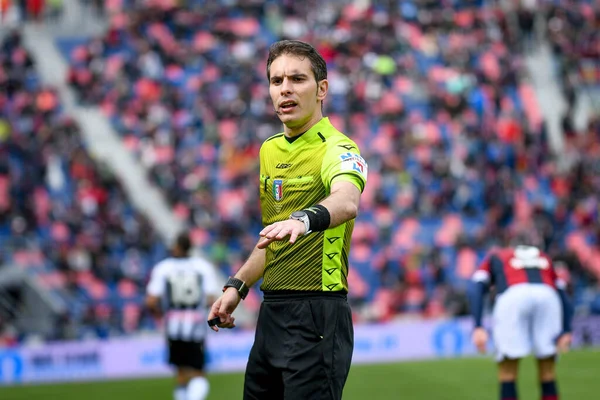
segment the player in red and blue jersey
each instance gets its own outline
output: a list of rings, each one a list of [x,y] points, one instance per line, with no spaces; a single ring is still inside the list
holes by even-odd
[[[555,357],[558,351],[565,352],[570,348],[572,311],[565,289],[565,283],[558,278],[550,257],[536,247],[519,245],[515,247],[491,249],[474,275],[469,290],[469,298],[475,325],[473,341],[478,350],[484,354],[488,340],[488,334],[482,323],[484,298],[492,285],[495,289],[496,296],[493,314],[493,337],[499,369],[500,400],[518,400],[516,385],[519,360],[532,353],[537,357],[542,400],[559,400],[555,372]]]

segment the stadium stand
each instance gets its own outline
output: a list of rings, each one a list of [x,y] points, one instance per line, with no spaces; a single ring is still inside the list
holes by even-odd
[[[79,327],[72,335],[79,337],[89,335],[104,337],[111,332],[126,332],[137,327],[143,313],[139,305],[149,266],[166,255],[165,247],[146,220],[131,207],[117,179],[106,166],[98,165],[87,151],[78,127],[71,118],[62,112],[60,100],[52,88],[41,85],[28,52],[21,44],[20,34],[15,31],[3,40],[0,64],[0,238],[3,252],[1,263],[24,269],[35,276],[42,285],[69,304],[69,314],[64,316],[66,326],[70,320]]]
[[[296,38],[313,42],[328,61],[330,88],[325,114],[360,145],[369,164],[369,184],[365,193],[351,253],[350,290],[357,321],[384,320],[409,316],[434,317],[465,314],[464,284],[489,246],[526,233],[541,232],[538,238],[555,258],[562,261],[580,312],[600,313],[600,225],[598,215],[600,121],[592,115],[585,130],[576,133],[565,124],[565,148],[553,149],[524,62],[526,52],[536,47],[535,12],[508,9],[479,0],[430,1],[404,0],[396,4],[375,0],[365,9],[352,2],[319,1],[318,13],[311,2],[187,1],[182,8],[169,1],[113,1],[106,4],[109,29],[102,37],[62,39],[56,42],[71,65],[67,79],[82,103],[99,106],[168,198],[177,215],[193,227],[194,241],[228,274],[240,266],[254,243],[260,224],[255,195],[255,162],[260,142],[280,129],[268,100],[264,66],[268,44],[280,38]],[[551,40],[567,98],[592,81],[589,57],[598,48],[599,3],[584,1],[565,13],[566,2],[554,2],[541,10],[548,29],[541,33]],[[137,277],[95,275],[94,282],[98,299],[125,292],[135,299],[144,270],[159,252],[156,241],[141,250],[136,233],[126,235],[134,249],[107,253],[139,268]],[[122,308],[99,305],[100,323],[90,316],[90,326],[118,326],[110,312]],[[116,181],[97,184],[124,209],[128,208]],[[142,221],[130,210],[118,213],[118,227],[125,220]],[[257,308],[259,292],[253,290],[247,305]],[[57,261],[48,266],[50,275],[66,268]],[[74,241],[73,248],[85,253],[88,249]],[[568,79],[574,72],[587,79]],[[139,329],[136,320],[127,329]],[[67,203],[72,195],[61,192]],[[26,93],[37,93],[34,85]],[[86,186],[76,180],[74,187]],[[570,44],[581,43],[574,51]]]

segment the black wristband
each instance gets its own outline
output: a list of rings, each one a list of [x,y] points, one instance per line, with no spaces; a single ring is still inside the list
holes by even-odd
[[[307,215],[309,219],[310,223],[310,227],[311,231],[318,232],[324,231],[329,228],[331,220],[330,214],[327,208],[320,204],[318,204],[303,210]]]
[[[242,300],[244,300],[248,294],[249,292],[249,288],[250,287],[246,286],[245,282],[239,279],[230,276],[223,288],[223,292],[225,292],[228,287],[232,287],[236,289],[238,293]]]

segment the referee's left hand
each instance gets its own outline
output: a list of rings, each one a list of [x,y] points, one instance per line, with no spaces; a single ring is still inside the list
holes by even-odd
[[[265,249],[271,242],[283,240],[289,236],[289,244],[294,244],[298,237],[303,235],[306,230],[304,223],[300,221],[292,219],[276,222],[265,227],[259,234],[262,238],[256,246],[260,249]]]
[[[212,306],[208,316],[209,321],[215,317],[219,317],[221,322],[215,326],[211,326],[211,329],[218,333],[219,328],[225,328],[230,329],[235,327],[235,319],[232,314],[241,300],[236,288],[227,288],[223,294],[219,297]]]

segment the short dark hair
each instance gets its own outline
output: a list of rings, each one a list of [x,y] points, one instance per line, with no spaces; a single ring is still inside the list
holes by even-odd
[[[272,44],[270,47],[266,70],[268,80],[270,80],[270,68],[273,61],[281,55],[285,54],[297,56],[301,58],[308,57],[311,63],[311,68],[317,82],[327,78],[327,66],[325,60],[313,46],[305,42],[294,40],[282,40]]]
[[[192,246],[191,240],[189,235],[188,232],[182,232],[177,235],[174,245],[180,252],[186,255],[188,254]]]

